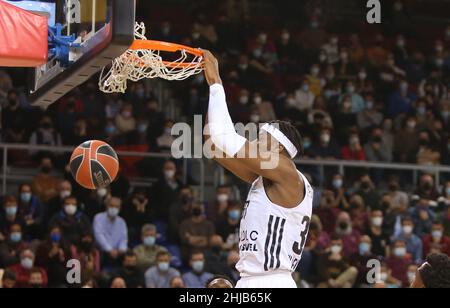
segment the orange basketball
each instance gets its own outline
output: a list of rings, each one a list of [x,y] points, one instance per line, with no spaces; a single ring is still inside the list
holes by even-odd
[[[72,175],[79,184],[85,188],[90,189],[94,189],[107,186],[116,179],[119,167],[119,163],[117,155],[113,148],[103,141],[91,140],[92,141],[87,141],[77,147],[73,152],[70,161],[70,167]]]

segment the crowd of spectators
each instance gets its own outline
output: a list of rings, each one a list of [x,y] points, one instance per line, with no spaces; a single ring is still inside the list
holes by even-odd
[[[429,39],[413,31],[403,31],[408,21],[403,1],[393,1],[390,32],[377,27],[377,33],[338,31],[327,23],[328,15],[321,1],[307,1],[297,9],[306,21],[290,28],[289,21],[276,27],[261,26],[261,20],[251,14],[247,1],[221,1],[223,10],[194,10],[188,27],[172,20],[159,23],[152,32],[154,38],[208,48],[218,54],[231,115],[236,122],[265,122],[276,118],[293,122],[304,136],[305,158],[433,165],[450,165],[450,26],[439,27]],[[39,174],[2,199],[0,214],[0,283],[3,287],[182,287],[202,287],[216,275],[225,275],[236,281],[239,275],[234,267],[238,260],[239,221],[243,202],[232,183],[217,188],[213,200],[199,200],[192,188],[179,180],[183,172],[176,161],[149,162],[144,159],[122,159],[119,178],[111,187],[90,191],[83,190],[74,182],[66,165],[68,157],[50,152],[17,150],[9,152],[8,161],[13,166],[39,168]],[[423,173],[415,186],[409,172],[348,172],[343,176],[330,167],[321,176],[315,167],[305,167],[304,171],[316,186],[313,215],[307,245],[295,276],[299,286],[338,287],[367,286],[367,261],[374,258],[381,261],[381,287],[407,287],[419,263],[431,252],[442,252],[450,255],[450,176],[444,174],[438,184],[434,175]],[[169,83],[166,100],[179,106],[179,118],[168,119],[163,107],[168,103],[157,100],[156,89],[146,82],[131,84],[125,95],[106,95],[99,93],[94,80],[75,90],[45,112],[30,106],[12,70],[0,70],[1,142],[51,146],[76,145],[90,139],[102,139],[118,150],[168,152],[172,141],[171,126],[182,119],[190,123],[194,114],[205,113],[209,93],[202,75],[177,83]],[[67,284],[67,260],[79,259],[82,276],[80,283]],[[135,175],[157,177],[158,181],[147,189],[131,187],[128,178]]]

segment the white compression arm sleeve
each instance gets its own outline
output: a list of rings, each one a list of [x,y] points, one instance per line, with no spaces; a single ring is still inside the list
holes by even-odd
[[[230,157],[234,157],[244,145],[247,140],[238,134],[235,129],[227,107],[225,92],[223,86],[219,84],[210,85],[210,95],[208,113],[209,130],[211,139],[215,146]]]

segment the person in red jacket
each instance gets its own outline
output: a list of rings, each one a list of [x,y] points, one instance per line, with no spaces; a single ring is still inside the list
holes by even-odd
[[[26,249],[21,252],[20,259],[20,263],[11,266],[10,269],[16,273],[16,283],[15,288],[31,288],[30,281],[30,277],[32,272],[36,271],[36,269],[40,270],[42,274],[42,287],[47,287],[48,281],[47,275],[46,271],[42,268],[34,268],[34,264],[35,256],[33,252],[28,249]]]
[[[361,145],[360,140],[360,139],[357,133],[352,133],[350,136],[349,140],[349,144],[343,147],[342,146],[341,154],[343,159],[346,160],[361,161],[365,161],[365,153]]]
[[[412,263],[412,258],[407,252],[406,247],[406,243],[402,240],[396,240],[392,247],[391,255],[386,259],[386,263],[388,267],[392,272],[392,276],[396,279],[400,280],[402,283],[402,287],[406,287],[409,286],[409,281],[407,275],[408,266]]]
[[[430,253],[432,246],[439,246],[441,252],[445,254],[450,255],[450,237],[444,235],[444,227],[441,223],[433,222],[431,233],[423,237],[422,242],[423,240],[423,248],[424,256],[426,256]]]

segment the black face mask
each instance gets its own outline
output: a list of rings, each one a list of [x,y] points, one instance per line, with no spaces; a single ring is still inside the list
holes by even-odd
[[[185,205],[188,204],[190,204],[192,202],[193,198],[189,196],[185,195],[182,195],[180,199],[181,199],[181,203]]]
[[[367,182],[362,182],[361,184],[361,188],[365,190],[369,189],[370,188],[370,184]]]
[[[349,226],[347,222],[340,222],[339,224],[339,228],[342,230],[347,230],[348,226]]]
[[[41,168],[41,171],[46,174],[49,174],[51,171],[51,167],[47,166],[45,166]]]
[[[220,253],[222,249],[221,250],[221,246],[212,246],[211,249],[212,252],[216,254],[219,254]]]
[[[89,241],[82,241],[80,245],[80,248],[85,252],[90,252],[93,248],[93,242]]]
[[[17,106],[17,100],[15,99],[9,99],[9,104],[12,108],[13,107]]]
[[[200,216],[202,214],[202,210],[199,208],[193,208],[192,211],[192,215],[196,217]]]
[[[426,183],[422,185],[423,189],[426,191],[428,191],[432,189],[432,184],[428,183]]]
[[[378,136],[377,136],[373,138],[373,142],[376,143],[381,143],[382,142],[382,138]]]
[[[389,190],[392,191],[397,191],[399,187],[398,186],[397,184],[389,184]]]
[[[428,146],[429,144],[428,140],[424,139],[420,139],[422,140],[419,140],[419,145],[422,146]]]

